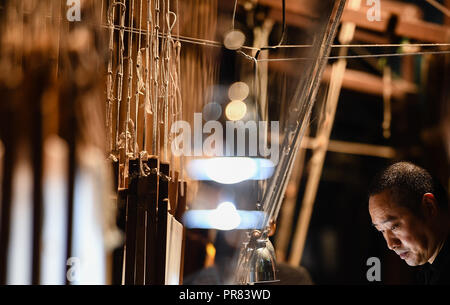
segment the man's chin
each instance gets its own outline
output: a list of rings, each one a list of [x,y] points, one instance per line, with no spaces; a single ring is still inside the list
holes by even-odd
[[[413,267],[416,266],[421,265],[417,263],[418,262],[407,260],[405,260],[406,264]]]
[[[425,264],[426,262],[427,261],[423,262],[420,262],[419,260],[412,258],[407,258],[409,259],[405,259],[406,264],[412,267],[413,267]]]

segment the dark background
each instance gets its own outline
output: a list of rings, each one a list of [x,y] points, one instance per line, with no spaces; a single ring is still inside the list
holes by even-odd
[[[396,161],[407,160],[426,168],[447,187],[449,180],[449,164],[445,148],[444,139],[440,130],[441,110],[448,102],[448,86],[449,62],[444,55],[434,55],[427,58],[420,56],[411,56],[407,59],[401,57],[382,60],[350,59],[347,63],[347,68],[367,72],[382,77],[381,64],[386,64],[390,66],[394,75],[393,79],[401,76],[410,78],[419,90],[417,94],[411,94],[400,100],[392,100],[391,136],[387,138],[383,137],[383,101],[382,97],[342,89],[340,96],[331,138],[333,140],[388,146],[398,151],[395,159],[389,159],[332,152],[327,152],[309,229],[301,265],[307,269],[315,284],[369,284],[365,274],[370,267],[365,264],[370,257],[378,257],[381,262],[381,281],[374,284],[414,284],[417,268],[409,267],[393,252],[388,249],[382,235],[372,227],[367,207],[368,203],[367,191],[371,180],[380,169]],[[188,230],[187,252],[192,251],[186,256],[185,275],[193,274],[200,268],[205,258],[204,252],[194,252],[208,241],[208,233],[203,230]],[[411,2],[422,8],[425,20],[442,24],[444,19],[441,13],[424,1],[416,0]],[[320,91],[313,114],[311,128],[313,135],[323,101],[324,87]],[[295,214],[299,213],[308,171],[306,166],[299,186],[299,193]],[[281,29],[278,24],[271,36],[271,43],[278,42]],[[226,69],[221,70],[222,81],[228,79],[232,83],[234,75]],[[299,36],[299,29],[287,27],[287,37]],[[392,36],[390,42],[397,43],[404,41],[403,37]],[[218,256],[228,252],[220,244],[215,246],[222,251]],[[428,64],[428,73],[423,73],[423,65]],[[241,19],[246,17],[238,10],[237,15]],[[356,50],[350,50],[348,55],[357,55]],[[405,75],[405,67],[412,71],[409,75]],[[306,155],[306,163],[311,156],[309,150]],[[392,52],[393,48],[382,52]],[[356,44],[366,42],[352,41]],[[294,218],[293,228],[297,225]],[[232,256],[229,250],[227,256]]]

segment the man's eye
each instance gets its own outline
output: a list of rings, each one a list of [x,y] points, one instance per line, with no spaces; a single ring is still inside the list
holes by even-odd
[[[398,225],[393,225],[391,228],[392,231],[398,228]]]

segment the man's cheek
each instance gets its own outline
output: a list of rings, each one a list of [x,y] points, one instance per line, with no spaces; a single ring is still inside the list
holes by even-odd
[[[398,238],[408,244],[413,243],[415,238],[413,237],[415,236],[413,228],[407,227],[409,226],[405,226],[400,229],[399,229],[397,234]]]

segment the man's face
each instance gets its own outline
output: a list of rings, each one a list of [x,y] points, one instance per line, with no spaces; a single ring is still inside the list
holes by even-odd
[[[413,266],[421,265],[427,262],[433,254],[432,252],[431,237],[432,235],[429,227],[425,221],[417,217],[407,208],[399,205],[393,202],[390,192],[386,190],[380,194],[374,195],[369,198],[369,212],[371,216],[372,222],[375,228],[382,233],[387,243],[388,248],[396,252],[408,265]]]

